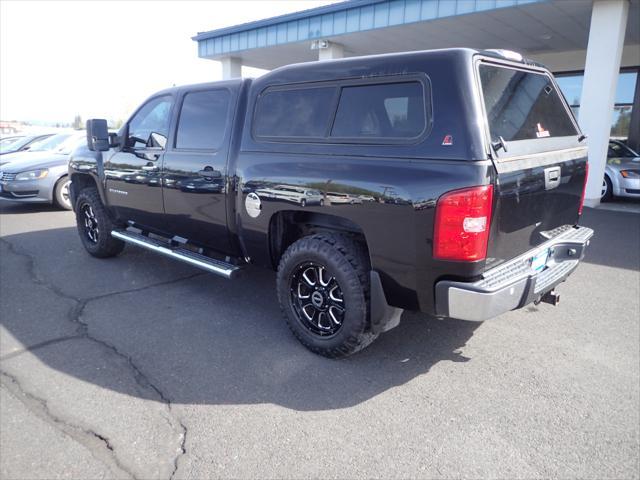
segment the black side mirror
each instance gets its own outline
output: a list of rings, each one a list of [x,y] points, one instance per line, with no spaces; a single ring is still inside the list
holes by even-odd
[[[122,142],[122,138],[117,135],[119,134],[115,133],[109,133],[109,144],[110,148],[116,148],[120,146]]]
[[[108,151],[110,147],[110,139],[107,122],[105,119],[91,119],[86,121],[87,141],[87,146],[92,151]]]

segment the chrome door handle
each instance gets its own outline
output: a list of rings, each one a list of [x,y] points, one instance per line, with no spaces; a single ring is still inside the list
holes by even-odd
[[[221,172],[212,168],[213,167],[207,166],[202,170],[198,171],[198,175],[207,178],[220,178],[221,176]]]
[[[550,190],[558,187],[561,181],[561,169],[560,165],[555,167],[551,167],[544,169],[545,190]]]

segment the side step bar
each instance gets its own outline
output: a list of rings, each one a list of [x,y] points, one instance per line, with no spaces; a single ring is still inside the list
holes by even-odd
[[[112,236],[123,241],[189,264],[203,269],[228,279],[234,278],[241,269],[241,267],[206,256],[181,247],[172,248],[166,243],[156,239],[137,233],[125,230],[113,230],[111,233]]]

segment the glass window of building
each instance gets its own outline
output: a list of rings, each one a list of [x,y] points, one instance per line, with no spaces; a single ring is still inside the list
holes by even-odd
[[[629,134],[629,128],[634,99],[635,89],[638,78],[638,70],[633,71],[624,71],[620,73],[617,86],[615,98],[614,111],[610,136],[616,138],[627,138]],[[556,79],[563,93],[577,118],[579,113],[580,103],[583,81],[583,73],[567,73],[569,74],[557,73]]]

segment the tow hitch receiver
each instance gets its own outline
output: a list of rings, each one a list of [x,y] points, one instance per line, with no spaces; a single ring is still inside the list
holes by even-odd
[[[555,290],[551,290],[543,295],[538,302],[542,302],[550,304],[554,306],[558,306],[560,299],[560,295],[555,292]]]

